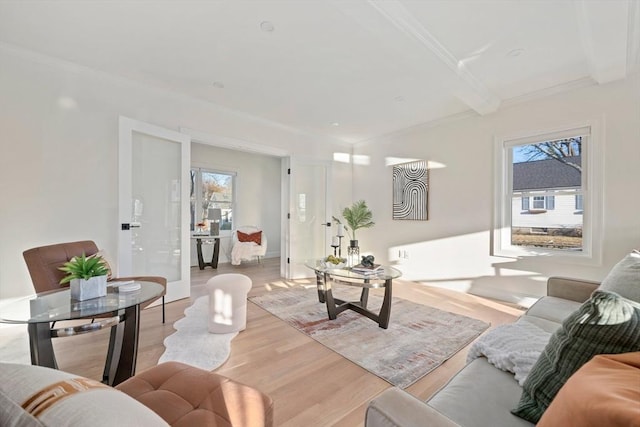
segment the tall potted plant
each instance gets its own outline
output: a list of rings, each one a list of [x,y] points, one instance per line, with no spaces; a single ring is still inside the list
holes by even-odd
[[[75,256],[58,269],[68,274],[60,281],[60,284],[70,283],[71,298],[80,301],[86,300],[107,295],[106,289],[107,277],[109,271],[102,257],[98,256],[92,256],[88,257],[83,253],[81,257]]]
[[[352,266],[358,263],[359,253],[358,241],[356,238],[356,230],[363,228],[369,228],[374,225],[372,212],[367,206],[365,200],[360,200],[353,203],[351,207],[344,208],[342,214],[347,224],[345,228],[350,238],[350,245],[348,251],[348,263]],[[340,220],[334,216],[333,220],[342,227],[342,224]]]

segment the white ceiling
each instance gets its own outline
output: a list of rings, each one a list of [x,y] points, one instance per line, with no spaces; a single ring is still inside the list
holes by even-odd
[[[0,1],[0,44],[54,57],[150,85],[180,92],[252,116],[310,133],[356,142],[462,113],[489,114],[505,105],[571,87],[620,79],[640,69],[640,0],[433,0],[413,1],[409,0],[189,1],[10,1]],[[275,27],[271,33],[260,28],[265,20]],[[214,81],[224,84],[223,88],[214,87]]]

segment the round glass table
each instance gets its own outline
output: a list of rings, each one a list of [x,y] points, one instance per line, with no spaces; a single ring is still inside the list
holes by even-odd
[[[401,277],[402,273],[393,267],[381,266],[375,271],[364,273],[358,272],[346,267],[336,268],[322,260],[309,260],[304,263],[308,268],[313,269],[316,275],[318,296],[319,302],[326,304],[329,319],[334,320],[339,313],[348,309],[352,310],[377,322],[380,327],[386,329],[389,323],[391,309],[392,289],[392,283],[393,279]],[[359,301],[344,301],[333,296],[332,287],[335,284],[358,287],[362,289]],[[367,309],[369,288],[384,288],[383,302],[378,314]]]
[[[58,369],[51,340],[55,338],[76,335],[111,327],[111,334],[103,378],[103,382],[113,386],[134,375],[138,345],[140,310],[140,304],[160,296],[165,289],[155,282],[135,281],[141,285],[139,290],[127,292],[117,292],[116,286],[109,286],[107,296],[81,301],[71,299],[70,289],[64,289],[40,293],[15,300],[0,307],[0,323],[28,324],[28,329],[32,364]],[[92,323],[86,323],[76,326],[53,329],[51,322],[90,319]],[[114,282],[117,286],[122,283]]]

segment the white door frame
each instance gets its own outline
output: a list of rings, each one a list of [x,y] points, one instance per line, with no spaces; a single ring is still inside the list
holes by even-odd
[[[131,231],[122,230],[121,224],[131,223],[132,177],[132,152],[133,132],[137,132],[179,143],[181,148],[181,194],[182,202],[180,206],[181,218],[181,237],[180,241],[181,259],[180,267],[181,273],[181,279],[167,284],[166,302],[189,297],[190,291],[189,248],[190,239],[189,226],[189,180],[191,139],[189,135],[122,116],[119,116],[119,141],[118,164],[119,181],[118,186],[119,195],[118,222],[118,276],[129,276],[132,272],[131,239]]]

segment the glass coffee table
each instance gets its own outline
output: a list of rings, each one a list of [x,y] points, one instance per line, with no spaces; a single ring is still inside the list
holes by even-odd
[[[304,263],[309,268],[313,269],[316,275],[318,295],[319,302],[326,304],[329,319],[336,319],[338,314],[348,309],[352,310],[373,320],[382,328],[387,329],[390,317],[393,279],[401,277],[402,273],[397,269],[387,266],[383,266],[373,274],[363,274],[352,271],[349,267],[335,268],[330,267],[322,260],[310,260]],[[331,288],[335,284],[362,288],[360,301],[345,301],[334,297]],[[380,310],[377,314],[367,309],[369,288],[384,288],[383,302]]]
[[[19,299],[0,307],[0,323],[27,324],[32,364],[57,369],[57,364],[53,349],[52,338],[77,335],[111,327],[111,333],[103,377],[103,382],[112,386],[116,385],[134,375],[137,357],[140,313],[140,304],[160,296],[165,289],[155,282],[135,281],[142,286],[136,291],[118,293],[111,285],[106,296],[82,301],[71,300],[69,288],[36,294]],[[94,320],[77,326],[53,329],[51,325],[57,321],[80,320]]]

